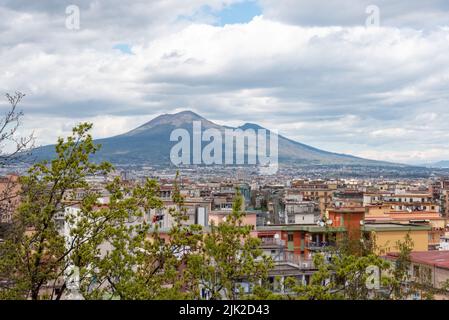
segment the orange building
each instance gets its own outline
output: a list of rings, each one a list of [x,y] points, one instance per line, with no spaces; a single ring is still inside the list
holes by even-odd
[[[336,235],[347,231],[344,227],[339,227],[311,225],[273,225],[269,226],[257,226],[257,236],[262,240],[262,244],[270,244],[275,243],[274,239],[279,239],[278,244],[283,247],[278,249],[286,252],[310,258],[310,254],[314,251],[320,250],[327,246],[334,246]]]
[[[356,240],[360,238],[361,233],[361,221],[363,221],[365,216],[365,208],[361,207],[345,207],[339,208],[329,209],[326,214],[326,218],[328,219],[330,225],[334,227],[344,227],[347,232],[348,237],[352,240]]]
[[[15,174],[10,174],[0,178],[0,223],[8,223],[12,221],[13,215],[18,206],[20,202],[20,191],[21,187],[19,181],[19,176]]]

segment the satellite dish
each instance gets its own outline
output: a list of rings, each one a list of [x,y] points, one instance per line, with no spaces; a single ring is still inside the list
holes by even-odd
[[[325,223],[324,222],[320,222],[320,226],[323,227],[325,226]]]
[[[274,237],[275,239],[279,239],[280,238],[279,234],[275,234]]]
[[[327,226],[328,225],[332,225],[333,224],[333,220],[330,219],[326,221]]]
[[[363,226],[364,225],[364,221],[362,220],[360,220],[360,225]]]

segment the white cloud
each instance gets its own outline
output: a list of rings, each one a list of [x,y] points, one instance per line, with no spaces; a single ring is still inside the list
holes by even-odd
[[[314,1],[304,0],[260,0],[267,18],[293,24],[309,26],[328,26],[332,25],[347,26],[364,26],[368,17],[373,11],[366,12],[368,7],[374,5],[378,7],[379,11],[381,25],[391,27],[434,28],[437,26],[445,26],[449,25],[449,3],[445,0],[410,0],[406,1],[398,0],[318,0]]]
[[[26,130],[35,129],[41,144],[53,142],[57,135],[68,133],[72,123],[88,120],[94,121],[98,138],[113,135],[129,130],[157,114],[191,109],[211,119],[233,125],[245,122],[255,122],[311,145],[337,152],[343,152],[385,160],[407,162],[445,158],[449,133],[447,126],[449,121],[447,88],[449,84],[449,28],[439,28],[445,19],[437,19],[433,28],[422,30],[413,28],[411,17],[421,9],[440,18],[448,8],[437,1],[423,9],[413,1],[404,15],[395,5],[380,6],[386,22],[398,19],[398,28],[390,23],[381,24],[381,28],[367,28],[355,22],[360,7],[349,1],[340,2],[341,11],[334,11],[336,2],[330,2],[322,13],[312,13],[313,5],[302,2],[297,6],[288,6],[288,2],[262,0],[264,13],[247,24],[213,26],[205,23],[211,19],[201,9],[207,4],[217,11],[233,1],[136,1],[130,2],[81,1],[81,30],[74,32],[64,28],[64,2],[41,1],[28,6],[29,1],[0,1],[0,14],[5,17],[0,24],[0,91],[21,90],[28,94],[23,105],[26,115]],[[132,56],[113,49],[118,42],[132,46]],[[333,23],[324,23],[321,19],[328,15],[326,10],[334,12]],[[315,23],[304,23],[301,12],[305,12]]]

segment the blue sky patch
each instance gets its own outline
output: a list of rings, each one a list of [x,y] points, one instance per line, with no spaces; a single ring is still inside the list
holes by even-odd
[[[123,44],[117,44],[112,48],[120,51],[125,54],[130,54],[132,55],[133,53],[130,45],[125,43],[121,43]]]
[[[234,4],[225,8],[216,14],[218,21],[219,25],[224,26],[222,25],[229,24],[246,23],[251,21],[254,17],[262,14],[262,10],[256,1],[245,1],[238,3]]]
[[[190,16],[182,15],[178,16],[177,20],[186,20],[192,22],[197,22],[206,23],[217,26],[223,26],[227,24],[235,24],[248,23],[256,16],[262,15],[262,10],[256,0],[247,0],[227,6],[221,10],[214,9],[207,5],[203,5],[200,9]]]

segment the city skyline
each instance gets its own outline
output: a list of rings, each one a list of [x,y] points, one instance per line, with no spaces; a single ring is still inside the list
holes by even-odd
[[[108,308],[96,308],[104,318],[128,301],[142,301],[125,310],[159,310],[165,317],[210,318],[288,318],[300,308],[315,312],[317,306],[331,302],[329,314],[344,301],[379,301],[382,305],[396,301],[449,300],[449,0],[85,0],[0,0],[0,187],[0,303],[6,306],[9,301],[33,301],[33,307],[18,309],[15,302],[11,309],[61,317],[70,302],[56,303],[65,300],[80,301],[71,316],[98,301],[108,301]],[[53,301],[50,312],[39,311],[45,300]],[[386,308],[376,308],[385,316]]]
[[[0,8],[2,36],[0,40],[0,87],[3,92],[21,91],[27,94],[21,106],[25,114],[21,131],[27,133],[34,130],[38,144],[51,144],[58,135],[67,135],[75,123],[83,121],[94,122],[94,138],[108,137],[126,132],[161,114],[191,110],[217,123],[237,126],[249,121],[277,130],[289,138],[327,151],[350,154],[370,159],[412,164],[422,164],[449,159],[447,143],[449,137],[447,108],[449,99],[445,91],[448,84],[449,5],[443,1],[410,1],[405,4],[395,1],[359,1],[356,5],[351,1],[329,1],[325,6],[303,1],[204,1],[137,1],[124,5],[117,1],[42,1],[30,4],[26,1],[0,0]],[[66,8],[71,5],[79,6],[79,29],[67,28],[67,20],[72,13]],[[373,4],[378,8],[379,24],[367,25],[374,11],[366,10]],[[1,110],[7,109],[7,100],[1,100]]]

